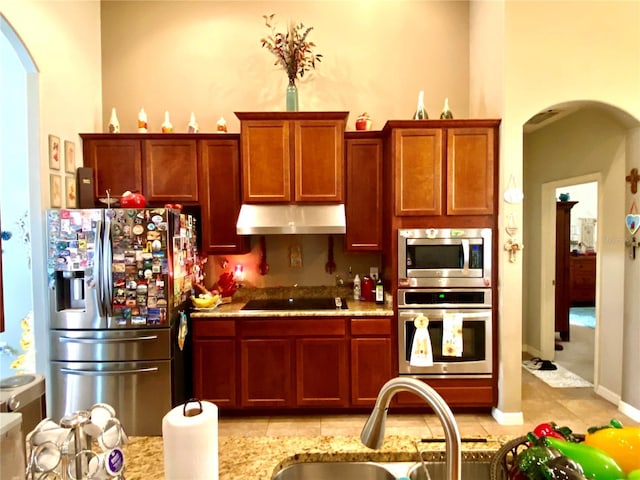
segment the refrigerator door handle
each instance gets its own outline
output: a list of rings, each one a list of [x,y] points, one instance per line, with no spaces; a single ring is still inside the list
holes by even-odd
[[[147,341],[153,341],[159,338],[157,335],[152,335],[148,336],[127,337],[123,338],[81,338],[62,336],[59,339],[61,343],[97,344],[118,343],[130,342]]]
[[[107,325],[109,325],[109,320],[112,315],[112,296],[113,292],[112,271],[112,254],[111,231],[111,218],[110,214],[114,211],[106,208],[104,216],[104,230],[102,233],[102,246],[103,254],[101,259],[102,273],[102,297],[103,307],[105,310],[108,317],[107,321]]]
[[[149,367],[145,368],[136,369],[118,370],[108,371],[100,370],[82,370],[63,368],[59,369],[62,373],[76,375],[102,376],[109,375],[134,374],[145,373],[153,373],[158,372],[159,369],[156,367]]]
[[[104,255],[104,248],[102,240],[102,236],[103,222],[98,222],[96,229],[96,239],[99,239],[96,243],[96,257],[94,260],[94,277],[97,283],[97,302],[98,312],[101,318],[106,318],[106,313],[104,299],[104,282],[103,263],[102,259]]]

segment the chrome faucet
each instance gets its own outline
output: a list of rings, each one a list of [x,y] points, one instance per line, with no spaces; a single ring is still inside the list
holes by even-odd
[[[441,396],[431,387],[423,382],[411,377],[397,377],[388,381],[383,385],[378,394],[375,406],[360,435],[362,443],[369,448],[378,449],[382,445],[383,441],[387,412],[391,399],[397,392],[408,391],[417,394],[430,405],[438,417],[444,429],[446,452],[446,480],[461,480],[461,439],[457,424],[450,408]]]

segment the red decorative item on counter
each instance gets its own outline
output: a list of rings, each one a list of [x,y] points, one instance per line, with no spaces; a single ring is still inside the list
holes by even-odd
[[[223,272],[220,276],[217,283],[217,288],[220,293],[222,297],[230,297],[237,291],[237,286],[235,281],[233,272]]]
[[[123,208],[144,208],[146,205],[146,200],[144,196],[140,193],[135,191],[133,192],[127,191],[122,194],[120,201],[120,206]]]

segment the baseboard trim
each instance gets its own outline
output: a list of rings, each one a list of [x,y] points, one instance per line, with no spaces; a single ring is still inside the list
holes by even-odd
[[[499,409],[495,407],[492,410],[492,415],[498,424],[503,425],[523,425],[524,423],[523,412],[504,412]]]
[[[635,421],[640,423],[640,409],[637,408],[625,402],[621,401],[618,404],[618,408],[621,412]]]
[[[595,393],[599,395],[608,401],[615,405],[619,405],[621,399],[619,395],[608,389],[599,385],[594,388]]]

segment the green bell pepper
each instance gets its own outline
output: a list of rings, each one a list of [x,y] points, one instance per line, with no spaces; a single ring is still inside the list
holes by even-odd
[[[599,449],[583,443],[575,443],[551,437],[543,437],[543,443],[548,446],[556,449],[566,456],[580,464],[584,471],[585,476],[592,480],[618,480],[625,477],[625,473],[615,460],[606,453]]]

